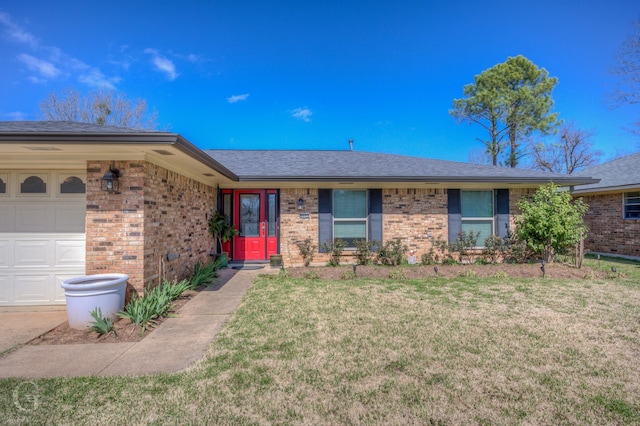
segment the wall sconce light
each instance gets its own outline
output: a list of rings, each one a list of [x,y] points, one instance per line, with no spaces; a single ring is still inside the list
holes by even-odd
[[[299,198],[298,201],[298,209],[301,210],[303,209],[304,204],[304,200],[301,198]]]
[[[112,166],[110,166],[108,171],[106,171],[101,180],[101,189],[109,193],[117,192],[119,188],[119,183],[118,178],[120,177],[120,173],[118,169],[116,169]]]

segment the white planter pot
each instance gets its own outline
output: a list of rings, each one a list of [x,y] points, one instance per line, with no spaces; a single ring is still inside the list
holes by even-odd
[[[68,318],[70,327],[76,329],[86,329],[94,320],[90,313],[99,306],[103,317],[109,317],[113,320],[117,319],[117,313],[124,308],[126,283],[129,277],[127,274],[97,274],[71,278],[63,281],[61,285],[65,292]]]

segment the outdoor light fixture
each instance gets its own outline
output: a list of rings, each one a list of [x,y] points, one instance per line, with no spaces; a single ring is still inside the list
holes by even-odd
[[[101,180],[101,189],[109,193],[117,192],[119,188],[119,184],[118,179],[120,177],[120,173],[118,169],[116,169],[112,166],[110,166],[108,171],[106,171]]]
[[[304,204],[304,200],[301,198],[299,198],[298,201],[298,209],[301,210],[303,209]]]

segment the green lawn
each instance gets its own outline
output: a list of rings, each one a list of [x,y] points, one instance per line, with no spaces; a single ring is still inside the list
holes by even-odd
[[[640,268],[637,263],[614,263],[620,274],[601,280],[562,281],[537,279],[430,278],[418,281],[366,280],[323,281],[264,276],[255,283],[235,316],[213,343],[205,359],[183,374],[130,378],[85,378],[34,380],[0,380],[0,419],[7,424],[482,424],[640,424]],[[589,259],[587,265],[609,271],[614,262]]]

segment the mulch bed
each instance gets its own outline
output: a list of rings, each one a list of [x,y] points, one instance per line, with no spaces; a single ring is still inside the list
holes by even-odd
[[[111,333],[104,335],[99,335],[88,330],[78,330],[70,328],[68,322],[64,323],[50,331],[28,342],[29,345],[54,345],[77,344],[116,343],[137,342],[141,340],[154,330],[152,327],[147,328],[143,333],[140,327],[134,325],[127,319],[120,319],[114,323],[114,327],[117,334]],[[187,291],[173,302],[174,306],[173,312],[175,313],[198,293],[199,289],[192,291]],[[156,326],[166,320],[166,318],[161,318],[156,321]]]
[[[437,276],[449,278],[461,276],[495,277],[530,278],[542,277],[541,263],[531,263],[529,264],[460,265],[437,265],[437,274],[433,266],[414,265],[397,267],[383,266],[357,266],[356,273],[358,278],[386,279],[390,277],[394,270],[401,268],[407,279],[418,279]],[[596,271],[586,267],[579,268],[559,263],[545,265],[545,277],[552,279],[583,279],[587,276],[591,278],[604,278],[606,274],[600,271]],[[354,270],[352,264],[336,267],[299,267],[287,268],[289,275],[294,278],[303,278],[310,273],[317,273],[320,279],[340,280],[346,272]]]

